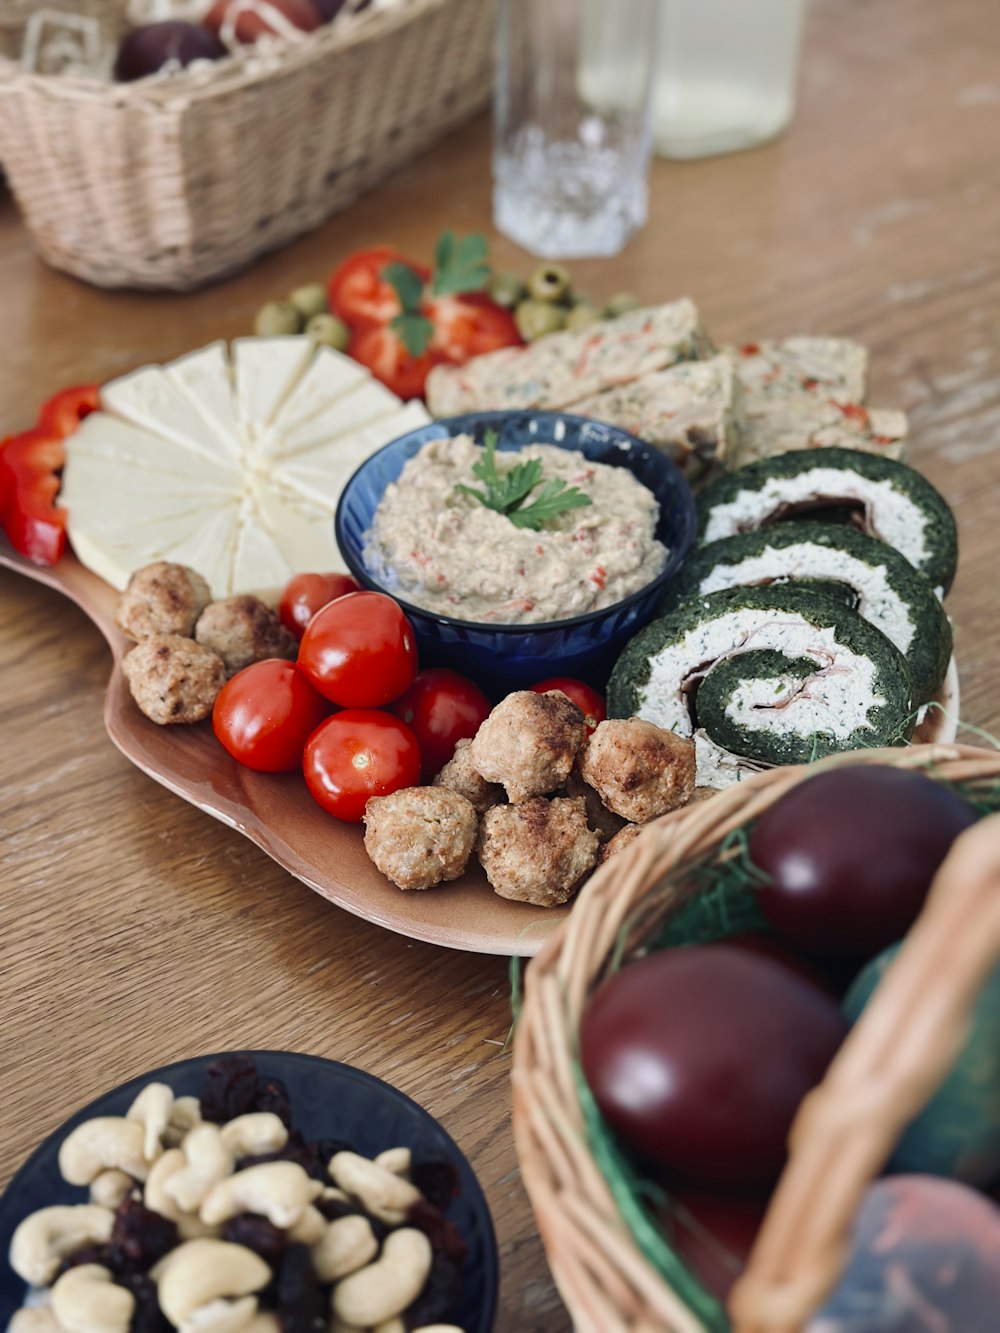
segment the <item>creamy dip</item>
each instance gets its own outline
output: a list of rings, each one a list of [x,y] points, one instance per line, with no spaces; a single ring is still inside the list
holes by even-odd
[[[483,490],[472,469],[483,450],[467,435],[429,441],[404,467],[398,481],[387,486],[365,541],[365,564],[388,590],[422,608],[459,619],[500,623],[537,623],[569,618],[610,606],[649,584],[664,568],[668,549],[654,537],[660,509],[655,496],[626,469],[592,462],[579,452],[546,445],[529,445],[514,453],[496,452],[496,465],[500,473],[529,458],[542,462],[542,481],[562,480],[589,496],[592,504],[558,514],[539,530],[519,528],[506,517],[454,488],[459,483]]]

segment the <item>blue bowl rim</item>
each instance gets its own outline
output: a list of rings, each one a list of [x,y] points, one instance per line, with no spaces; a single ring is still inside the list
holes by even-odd
[[[667,455],[639,437],[617,426],[592,418],[559,411],[498,409],[435,419],[388,442],[363,461],[344,485],[335,511],[334,530],[338,548],[352,575],[368,589],[392,597],[408,616],[439,624],[476,631],[505,634],[531,634],[548,631],[564,631],[590,624],[612,613],[619,614],[646,599],[653,590],[665,586],[689,552],[697,535],[697,504],[690,485],[679,469]],[[613,433],[623,443],[653,457],[663,465],[682,504],[681,555],[671,562],[677,548],[671,547],[665,569],[642,588],[611,605],[573,617],[541,622],[480,622],[443,615],[409,603],[377,582],[339,539],[346,497],[359,473],[377,458],[415,435],[440,427],[443,435],[427,438],[441,438],[455,433],[468,432],[473,423],[481,425],[508,419],[515,415],[558,421],[574,426],[598,426]],[[574,448],[555,441],[548,441],[556,447]]]

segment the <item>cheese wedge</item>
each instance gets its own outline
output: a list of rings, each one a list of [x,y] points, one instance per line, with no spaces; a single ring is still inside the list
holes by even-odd
[[[359,465],[384,444],[430,419],[420,402],[402,403],[353,360],[304,337],[237,339],[230,352],[218,342],[164,366],[148,366],[103,386],[100,411],[90,414],[67,440],[60,502],[68,511],[67,526],[71,544],[81,562],[121,591],[135,570],[158,559],[191,565],[209,581],[215,599],[245,593],[273,596],[295,572],[345,570],[333,533],[333,515],[344,485]]]

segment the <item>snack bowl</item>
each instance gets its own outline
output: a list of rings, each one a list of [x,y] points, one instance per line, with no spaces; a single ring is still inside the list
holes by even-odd
[[[618,427],[562,412],[489,411],[444,418],[400,436],[369,457],[346,483],[335,516],[335,536],[348,569],[363,587],[393,595],[414,625],[422,665],[446,665],[501,693],[556,675],[579,677],[601,686],[624,644],[652,618],[667,587],[693,543],[697,525],[694,495],[680,471],[664,453]],[[644,587],[611,606],[572,618],[527,624],[487,623],[442,615],[413,605],[367,567],[364,551],[365,537],[386,487],[398,479],[405,463],[429,441],[466,433],[482,444],[488,432],[495,432],[498,452],[515,452],[526,444],[545,444],[579,452],[593,462],[626,468],[655,495],[661,510],[655,536],[669,548],[662,573]]]
[[[280,1080],[288,1090],[292,1123],[305,1140],[336,1139],[348,1143],[354,1151],[370,1158],[389,1146],[408,1146],[416,1161],[448,1163],[458,1181],[455,1193],[443,1212],[465,1240],[466,1254],[462,1270],[463,1294],[448,1318],[468,1333],[490,1333],[494,1322],[498,1288],[498,1263],[494,1231],[487,1203],[473,1170],[451,1137],[428,1112],[396,1088],[353,1066],[300,1053],[273,1051],[240,1051],[192,1058],[143,1074],[102,1095],[78,1111],[47,1138],[23,1164],[0,1197],[0,1329],[5,1329],[25,1297],[25,1284],[10,1269],[7,1258],[14,1230],[26,1216],[45,1206],[87,1202],[87,1190],[66,1184],[58,1166],[60,1144],[84,1121],[100,1116],[123,1116],[141,1090],[153,1081],[167,1084],[177,1097],[201,1092],[210,1063],[232,1055],[252,1056],[259,1081]]]

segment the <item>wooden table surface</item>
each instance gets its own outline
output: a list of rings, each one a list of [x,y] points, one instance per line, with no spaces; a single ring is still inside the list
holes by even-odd
[[[0,569],[0,950],[0,1182],[73,1108],[124,1079],[184,1056],[237,1046],[296,1049],[355,1063],[412,1094],[450,1130],[475,1166],[492,1206],[502,1265],[500,1332],[566,1330],[569,1320],[550,1279],[519,1176],[509,1128],[508,962],[410,942],[335,909],[281,870],[257,848],[149,780],[113,749],[100,720],[111,655],[99,633],[72,604],[26,578]],[[819,0],[809,12],[799,113],[789,134],[765,149],[702,162],[654,164],[651,223],[618,260],[574,264],[578,285],[602,297],[627,287],[651,302],[690,293],[718,341],[807,332],[850,335],[871,346],[873,403],[910,412],[915,460],[958,511],[961,569],[951,598],[965,722],[1000,734],[1000,628],[997,557],[1000,547],[1000,32],[990,0]],[[382,240],[425,259],[441,229],[489,229],[488,122],[484,116],[315,233],[222,285],[188,296],[100,292],[49,270],[34,258],[12,202],[0,201],[0,399],[3,429],[24,428],[41,398],[67,383],[104,378],[250,329],[257,305],[299,283],[323,277],[341,255]],[[494,237],[495,260],[526,272],[533,261]]]

